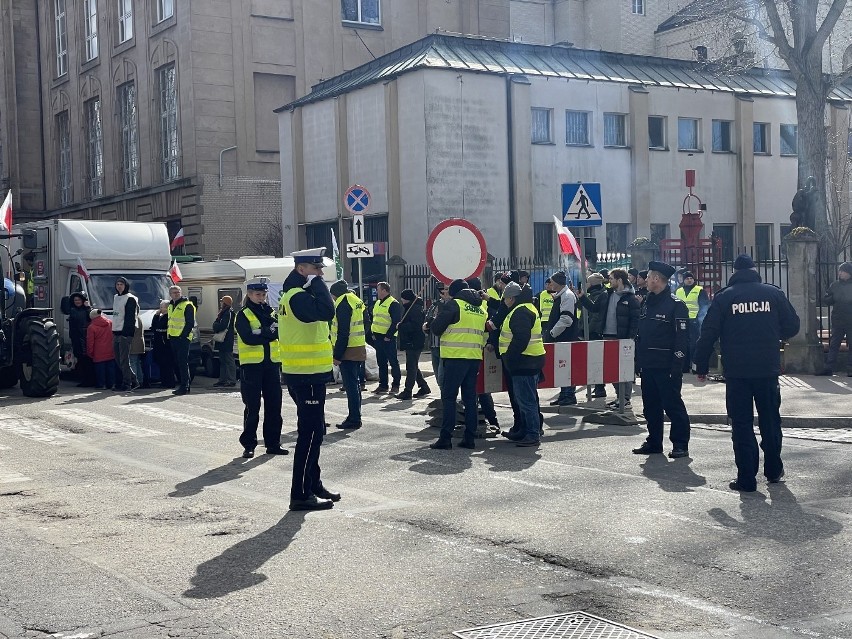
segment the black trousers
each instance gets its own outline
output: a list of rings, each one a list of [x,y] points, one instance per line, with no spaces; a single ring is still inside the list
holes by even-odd
[[[77,360],[75,370],[79,383],[85,386],[95,386],[95,375],[94,364],[91,358],[84,353],[74,353]]]
[[[303,500],[309,498],[317,490],[322,488],[321,471],[319,464],[320,449],[325,433],[325,424],[324,409],[326,394],[326,385],[323,383],[288,385],[288,391],[297,408],[297,439],[293,463],[293,474],[291,488],[291,500]]]
[[[169,339],[169,344],[171,349],[173,361],[174,371],[179,383],[179,387],[185,389],[190,389],[189,354],[190,342],[187,338],[174,337]]]
[[[170,347],[168,342],[159,344],[155,344],[153,348],[154,354],[154,359],[159,369],[159,379],[163,387],[174,387],[175,383],[173,367],[173,358]]]
[[[244,448],[252,450],[258,445],[257,434],[262,398],[264,415],[263,424],[263,436],[264,444],[267,449],[279,449],[282,426],[282,392],[280,380],[280,364],[269,362],[254,364],[245,364],[240,367],[240,390],[244,408],[243,432],[239,438],[239,442]]]
[[[757,378],[726,378],[726,402],[727,412],[732,424],[732,438],[735,461],[738,471],[737,482],[745,488],[756,488],[756,476],[759,469],[759,451],[753,427],[755,406],[758,414],[758,424],[761,436],[760,446],[764,452],[764,475],[768,478],[778,478],[783,470],[783,463],[781,459],[782,437],[780,409],[781,398],[778,376]]]
[[[405,350],[405,371],[406,377],[405,379],[404,390],[410,391],[413,389],[416,381],[419,389],[427,386],[426,382],[419,368],[419,359],[421,352],[420,350]]]
[[[669,438],[675,448],[687,449],[690,436],[690,421],[681,395],[682,383],[682,375],[672,375],[670,369],[647,369],[643,368],[641,372],[641,386],[643,405],[643,414],[647,422],[648,433],[647,444],[656,449],[662,450],[664,423],[663,412],[669,417],[671,425]]]

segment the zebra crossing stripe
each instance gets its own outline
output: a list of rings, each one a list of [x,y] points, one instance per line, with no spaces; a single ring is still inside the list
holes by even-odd
[[[190,426],[208,429],[216,431],[242,431],[242,425],[236,425],[232,423],[221,422],[195,415],[191,416],[183,413],[179,413],[166,410],[159,407],[147,405],[121,405],[120,408],[158,419]]]
[[[68,434],[57,431],[36,420],[30,419],[16,414],[4,413],[0,417],[0,430],[21,436],[32,440],[51,445],[61,446],[66,444],[69,438]]]
[[[23,475],[14,471],[9,470],[5,470],[0,466],[0,484],[13,483],[20,482],[31,481],[31,478]]]
[[[43,412],[69,421],[88,426],[107,433],[119,433],[134,437],[151,437],[164,434],[163,432],[148,428],[135,425],[81,409],[70,408],[59,410],[47,410]]]

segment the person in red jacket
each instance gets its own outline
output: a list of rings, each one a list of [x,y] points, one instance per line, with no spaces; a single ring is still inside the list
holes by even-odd
[[[103,316],[100,309],[92,309],[90,313],[91,322],[87,329],[87,354],[94,362],[96,382],[96,389],[112,388],[115,384],[115,364],[113,343],[112,324],[111,320]]]

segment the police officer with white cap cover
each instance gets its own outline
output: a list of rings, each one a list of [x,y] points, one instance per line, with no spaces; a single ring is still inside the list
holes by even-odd
[[[319,461],[320,448],[325,432],[325,409],[326,383],[332,380],[333,354],[328,325],[334,319],[335,309],[330,292],[322,278],[324,247],[293,252],[295,268],[284,281],[279,307],[278,324],[281,367],[288,390],[297,407],[297,436],[290,499],[290,510],[321,510],[333,507],[333,502],[340,500],[340,494],[326,489],[321,481]]]

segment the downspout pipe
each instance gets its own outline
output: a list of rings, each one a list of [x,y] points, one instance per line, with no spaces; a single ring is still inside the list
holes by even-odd
[[[222,149],[219,154],[219,171],[218,186],[220,190],[222,189],[223,167],[223,157],[224,153],[234,150],[238,148],[237,146],[233,146]]]
[[[506,91],[507,134],[508,170],[508,218],[510,259],[517,256],[517,243],[516,234],[517,218],[515,202],[515,174],[513,128],[512,76],[508,73],[505,77]]]

